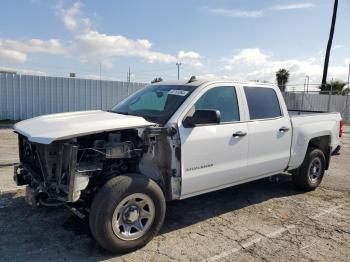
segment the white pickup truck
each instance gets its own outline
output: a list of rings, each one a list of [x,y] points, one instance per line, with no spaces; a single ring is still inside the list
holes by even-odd
[[[192,77],[190,81],[164,82],[150,85],[135,93],[108,111],[92,111],[64,113],[42,116],[20,122],[14,126],[19,136],[20,163],[15,169],[14,178],[18,185],[27,185],[26,196],[28,204],[45,206],[66,205],[78,216],[88,215],[92,235],[102,247],[113,252],[128,252],[144,246],[159,232],[164,220],[166,209],[166,201],[178,200],[285,172],[290,171],[296,186],[302,190],[314,190],[321,182],[324,172],[328,169],[332,152],[339,151],[342,132],[342,121],[339,113],[314,113],[296,112],[289,114],[282,95],[277,87],[270,84],[196,80]]]

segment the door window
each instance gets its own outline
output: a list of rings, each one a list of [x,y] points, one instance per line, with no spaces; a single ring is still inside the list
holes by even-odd
[[[201,96],[197,102],[196,102],[192,111],[194,112],[195,110],[202,109],[216,110],[220,111],[221,117],[221,122],[231,122],[240,120],[239,113],[239,109],[236,92],[234,87],[226,86],[221,87],[215,87],[209,90]]]
[[[282,115],[280,106],[276,92],[272,88],[256,87],[244,87],[244,90],[246,97],[248,105],[250,117],[251,120],[260,119],[264,119],[280,117]]]

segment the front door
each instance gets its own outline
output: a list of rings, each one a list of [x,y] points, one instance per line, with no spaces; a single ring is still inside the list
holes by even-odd
[[[188,115],[193,114],[196,109],[211,109],[220,111],[221,117],[220,124],[198,126],[191,128],[184,127],[180,121],[179,128],[181,143],[182,183],[182,189],[181,196],[184,197],[213,190],[216,188],[222,187],[244,179],[245,169],[247,161],[248,151],[248,142],[249,136],[247,128],[247,123],[240,123],[240,114],[236,90],[234,86],[218,86],[207,88],[189,111]]]

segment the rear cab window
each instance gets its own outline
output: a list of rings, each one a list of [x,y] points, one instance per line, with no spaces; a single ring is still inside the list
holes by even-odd
[[[246,98],[248,106],[250,118],[251,120],[266,119],[277,118],[282,116],[282,113],[279,101],[276,93],[274,89],[267,87],[258,87],[244,86],[244,91]]]

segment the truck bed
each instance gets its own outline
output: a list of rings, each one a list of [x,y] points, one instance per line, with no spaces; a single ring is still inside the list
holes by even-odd
[[[289,111],[292,128],[293,132],[292,136],[291,157],[289,165],[291,167],[297,167],[303,160],[305,153],[304,151],[306,150],[305,143],[315,137],[329,136],[331,139],[330,144],[332,151],[336,149],[340,145],[339,132],[340,127],[339,125],[341,118],[340,114],[337,112],[325,112],[303,111],[296,111],[292,110]]]

